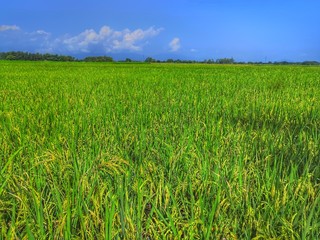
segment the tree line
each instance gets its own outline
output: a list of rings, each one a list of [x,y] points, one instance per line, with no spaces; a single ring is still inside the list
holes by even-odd
[[[46,53],[46,54],[35,53],[23,52],[19,51],[15,52],[16,51],[12,51],[10,52],[4,52],[0,53],[0,59],[3,60],[15,60],[34,61],[73,61],[77,60],[75,58],[71,56],[67,56],[54,54],[50,54]]]
[[[78,59],[74,57],[70,56],[54,54],[50,54],[46,53],[45,54],[37,53],[33,53],[18,51],[13,51],[9,52],[0,52],[0,60],[6,60],[41,61],[55,61],[70,62],[74,61],[95,62],[116,62],[113,58],[109,56],[89,56],[82,59]],[[173,59],[171,58],[163,61],[155,59],[151,57],[147,57],[144,61],[136,61],[129,58],[117,62],[134,62],[157,63],[193,63],[216,64],[263,64],[286,65],[292,65],[296,64],[309,65],[320,65],[320,62],[314,61],[292,62],[283,61],[277,62],[238,62],[231,58],[220,58],[215,60],[213,59],[207,59],[202,61]]]

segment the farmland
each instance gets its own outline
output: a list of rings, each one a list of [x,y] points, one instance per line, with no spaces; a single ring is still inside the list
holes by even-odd
[[[234,239],[320,239],[320,67],[278,66],[179,64],[93,63],[13,62],[1,61],[0,69],[0,239]]]

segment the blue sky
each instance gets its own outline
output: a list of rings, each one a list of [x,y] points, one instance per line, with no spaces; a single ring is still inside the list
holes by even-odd
[[[237,1],[233,0],[180,0],[172,1],[164,0],[160,1],[144,0],[139,1],[119,0],[115,1],[101,0],[30,0],[26,1],[18,0],[6,0],[1,4],[0,27],[0,51],[22,51],[65,54],[79,57],[91,55],[106,55],[118,58],[132,57],[141,60],[149,56],[158,59],[164,60],[168,58],[193,59],[198,60],[231,57],[238,61],[296,61],[313,60],[320,61],[320,0],[270,0],[266,1],[248,0]]]

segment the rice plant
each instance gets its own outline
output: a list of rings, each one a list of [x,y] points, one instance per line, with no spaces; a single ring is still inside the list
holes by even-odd
[[[0,239],[320,239],[320,149],[320,67],[181,64],[116,64],[94,63],[12,62],[1,61],[0,69]]]

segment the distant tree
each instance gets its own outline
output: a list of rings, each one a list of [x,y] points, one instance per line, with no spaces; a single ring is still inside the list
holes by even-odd
[[[22,52],[20,51],[16,52],[12,51],[12,52],[1,53],[0,55],[0,59],[11,60],[18,60],[37,61],[74,61],[75,59],[74,57],[68,56],[58,55],[54,54],[50,54],[46,53],[47,54],[34,53]]]
[[[126,57],[125,62],[132,62],[132,59],[128,58],[127,59]]]
[[[58,59],[61,61],[69,61],[67,62],[71,61],[75,61],[76,59],[74,57],[70,56],[60,56]]]
[[[150,57],[147,57],[145,60],[145,62],[149,63],[156,62],[156,60]]]
[[[223,59],[218,59],[217,58],[216,63],[221,64],[231,64],[235,63],[235,62],[233,58],[221,58]]]
[[[14,55],[10,54],[11,55],[8,55],[3,59],[8,60],[16,60],[16,57]]]
[[[214,59],[210,59],[203,61],[208,64],[212,64],[215,63]]]
[[[84,60],[82,61],[89,62],[113,62],[113,58],[112,57],[104,56],[100,56],[96,57],[88,57],[84,58]]]
[[[286,61],[282,61],[278,62],[274,62],[275,65],[289,65],[290,63]]]
[[[174,60],[170,58],[171,59],[167,59],[166,62],[169,63],[174,63]]]
[[[305,61],[300,64],[304,65],[319,65],[320,63],[316,61]]]

